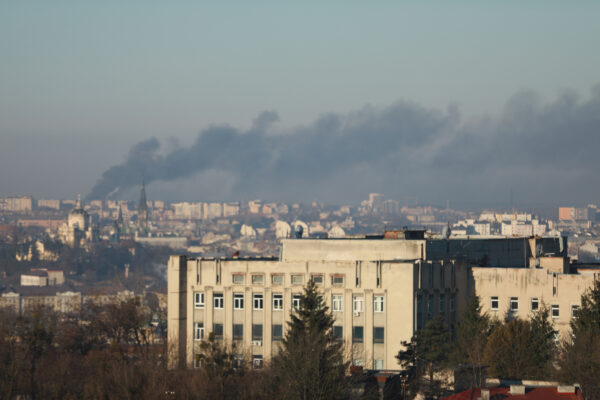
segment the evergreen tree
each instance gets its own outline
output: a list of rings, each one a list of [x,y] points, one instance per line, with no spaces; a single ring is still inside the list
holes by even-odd
[[[407,374],[408,393],[412,397],[416,395],[418,391],[422,391],[426,398],[434,398],[439,397],[443,390],[441,382],[435,378],[435,373],[440,371],[447,366],[452,348],[451,335],[442,317],[438,315],[426,323],[424,329],[417,331],[410,342],[401,342],[405,349],[400,351],[396,357]],[[427,385],[421,385],[421,380],[423,377],[426,379]]]
[[[383,390],[383,400],[396,400],[403,399],[403,390],[401,377],[398,375],[394,375],[386,379],[385,384]]]
[[[485,312],[483,314],[479,296],[473,296],[468,303],[457,326],[457,333],[456,346],[452,359],[458,364],[460,364],[469,371],[471,388],[482,387],[484,383],[484,355],[485,349],[491,330],[491,322],[489,317]]]
[[[490,336],[485,351],[485,360],[490,369],[489,373],[501,378],[510,379],[543,379],[547,378],[554,357],[556,346],[554,340],[555,332],[549,320],[549,311],[544,307],[530,320],[514,319],[496,327]]]
[[[559,378],[566,382],[579,382],[582,386],[582,392],[586,398],[600,398],[600,281],[596,280],[593,287],[588,290],[581,298],[581,307],[576,316],[571,322],[572,340],[563,341],[560,354],[560,367]]]
[[[361,397],[362,400],[379,400],[379,384],[376,377],[373,375],[368,375],[365,379],[364,384],[363,393]]]
[[[282,392],[282,398],[304,400],[333,399],[342,399],[346,397],[350,384],[349,379],[346,374],[349,363],[345,360],[343,343],[335,340],[332,331],[334,319],[317,288],[311,280],[305,288],[300,300],[300,308],[293,310],[281,351],[273,360],[274,371],[278,374],[279,387]]]

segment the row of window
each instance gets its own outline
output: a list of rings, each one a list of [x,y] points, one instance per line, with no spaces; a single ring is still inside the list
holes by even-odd
[[[345,274],[330,274],[330,281],[332,286],[344,286]],[[233,284],[238,284],[242,285],[245,284],[246,273],[232,273],[232,280]],[[304,274],[290,274],[290,281],[292,285],[304,285]],[[271,274],[271,285],[284,285],[284,274],[277,273],[275,274]],[[251,274],[251,285],[264,285],[264,274]],[[310,279],[317,285],[323,285],[325,274],[311,274]]]
[[[519,308],[519,297],[510,297],[509,304],[509,310],[514,313],[518,312]],[[495,311],[499,309],[499,296],[490,296],[490,310]],[[539,298],[530,298],[530,310],[534,312],[538,311],[540,307],[540,302]],[[551,318],[560,318],[560,308],[558,304],[551,304]],[[571,316],[572,318],[576,317],[578,310],[579,312],[580,305],[571,305]]]
[[[262,355],[252,355],[252,367],[255,369],[259,369],[263,367],[263,359]],[[233,364],[234,368],[241,368],[243,364],[244,360],[244,356],[240,354],[234,355]],[[373,362],[373,369],[378,370],[384,370],[384,359],[374,359]],[[200,355],[195,355],[194,360],[194,368],[198,368],[202,367],[202,360]],[[356,366],[364,366],[364,359],[360,358],[356,358],[351,362]]]
[[[332,294],[332,310],[337,312],[344,310],[344,295],[340,294]],[[385,312],[384,295],[373,295],[373,311],[379,313]],[[233,293],[233,306],[234,310],[244,310],[245,297],[243,293]],[[353,295],[353,311],[357,313],[364,312],[364,295]],[[260,293],[254,293],[252,296],[252,305],[254,310],[263,310],[264,306],[264,295]],[[283,294],[274,293],[272,296],[272,309],[276,311],[283,310]],[[213,309],[224,309],[224,300],[223,293],[213,293]],[[204,292],[194,292],[194,308],[204,308],[205,304],[205,299]],[[292,307],[296,309],[300,308],[300,304],[301,294],[292,294]]]
[[[362,326],[352,326],[352,341],[355,343],[362,343],[364,338],[364,330]],[[263,324],[252,324],[252,341],[258,341],[263,340]],[[198,341],[204,339],[204,323],[197,321],[194,325],[194,330],[193,334],[194,340]],[[283,338],[283,326],[280,324],[274,324],[272,327],[272,341],[281,341]],[[384,343],[384,327],[373,327],[373,343]],[[244,324],[233,324],[233,340],[243,340],[244,328]],[[213,326],[213,333],[216,339],[223,339],[223,324],[215,323]],[[332,332],[335,339],[339,340],[343,340],[343,326],[334,326]]]

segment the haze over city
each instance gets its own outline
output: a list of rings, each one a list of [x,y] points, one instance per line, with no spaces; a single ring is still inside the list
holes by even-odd
[[[527,205],[587,204],[599,198],[597,149],[600,126],[600,54],[595,51],[599,34],[597,2],[579,2],[576,7],[562,2],[505,2],[500,5],[484,5],[466,1],[452,4],[404,2],[369,5],[356,2],[328,2],[310,6],[264,2],[221,4],[172,5],[107,2],[75,5],[69,2],[5,2],[0,6],[1,62],[0,69],[0,169],[0,195],[31,194],[38,197],[74,197],[78,192],[89,198],[136,198],[142,176],[154,197],[169,200],[234,200],[256,197],[285,201],[359,202],[367,192],[378,191],[399,199],[417,198],[426,203],[498,204],[513,199]]]

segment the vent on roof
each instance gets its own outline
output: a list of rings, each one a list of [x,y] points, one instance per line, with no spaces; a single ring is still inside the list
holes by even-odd
[[[490,400],[490,393],[489,389],[481,389],[481,400]]]
[[[574,394],[576,390],[574,385],[561,385],[557,386],[557,392],[560,393],[565,393]]]
[[[524,395],[525,393],[525,386],[523,385],[510,385],[510,394],[513,395]]]

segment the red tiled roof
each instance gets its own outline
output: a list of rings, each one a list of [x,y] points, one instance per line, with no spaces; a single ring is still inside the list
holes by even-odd
[[[524,395],[511,395],[509,387],[499,387],[495,388],[489,388],[491,398],[496,395],[500,395],[504,397],[516,400],[584,400],[580,390],[576,388],[575,393],[558,393],[557,387],[549,387],[527,388]],[[447,400],[474,400],[481,397],[481,389],[477,388],[461,392],[445,398]]]

